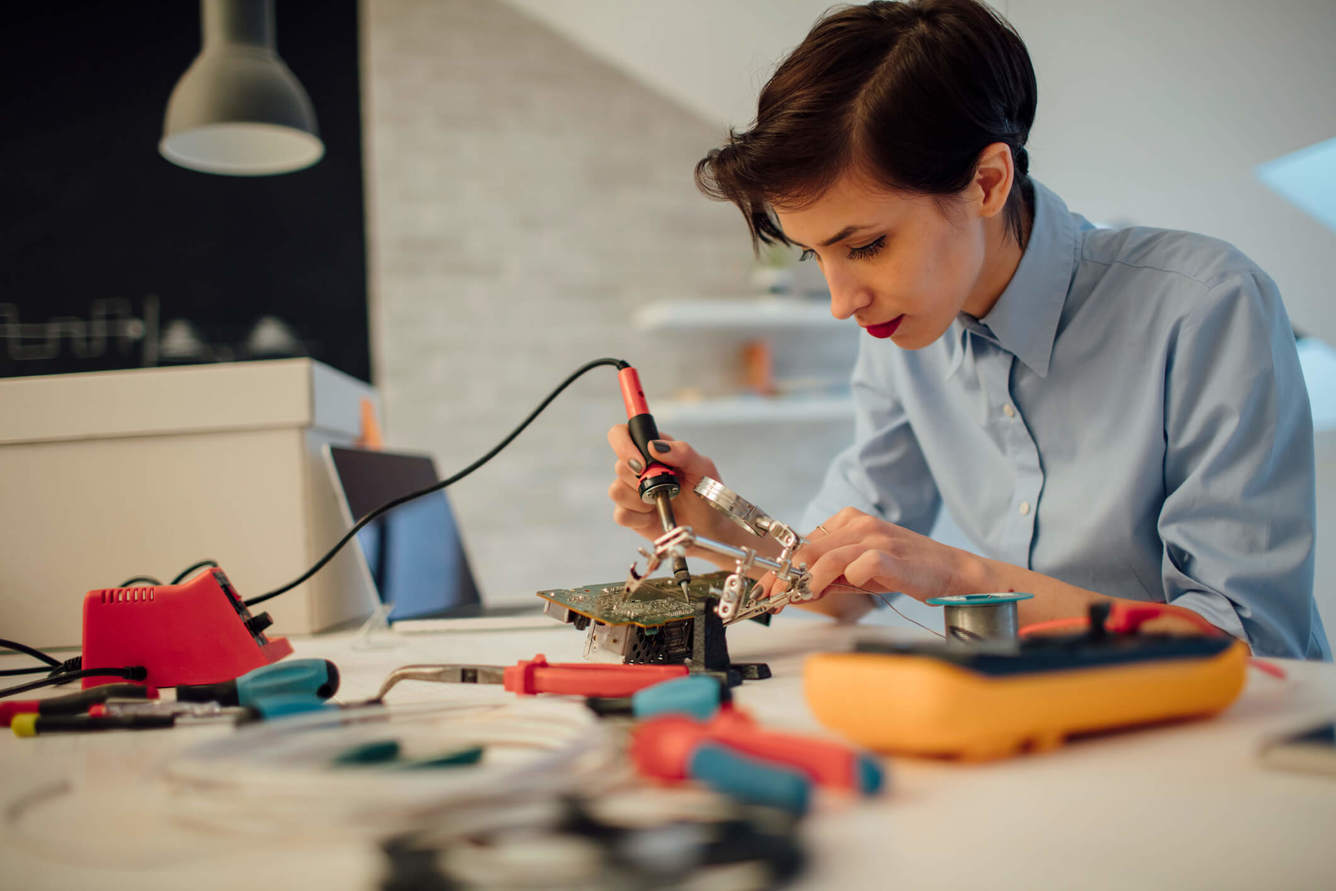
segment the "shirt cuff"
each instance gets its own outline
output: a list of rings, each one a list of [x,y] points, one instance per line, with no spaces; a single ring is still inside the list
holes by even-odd
[[[1251,644],[1238,616],[1226,599],[1217,594],[1200,591],[1186,591],[1170,601],[1170,605],[1189,609],[1198,614],[1226,633],[1249,644],[1251,650]]]

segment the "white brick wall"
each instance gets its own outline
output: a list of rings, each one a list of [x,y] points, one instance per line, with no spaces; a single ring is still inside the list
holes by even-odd
[[[523,14],[493,0],[367,0],[362,7],[363,72],[374,374],[385,398],[388,439],[393,446],[432,451],[443,474],[464,467],[507,433],[560,379],[589,359],[612,354],[638,365],[651,402],[682,383],[684,373],[727,375],[735,363],[688,344],[682,358],[629,327],[636,306],[660,300],[745,294],[752,252],[738,211],[700,197],[691,179],[695,162],[725,134],[582,51]],[[612,461],[604,431],[625,417],[613,372],[599,369],[574,386],[493,462],[450,490],[486,597],[525,598],[540,588],[611,580],[623,575],[639,539],[613,525],[606,495]],[[782,443],[748,447],[754,436],[771,441],[775,432],[746,429],[680,432],[747,481],[765,477],[755,457],[784,466],[798,458]],[[800,486],[813,487],[824,462],[804,449],[811,470]],[[779,514],[753,487],[743,492]],[[815,450],[832,453],[845,432]]]

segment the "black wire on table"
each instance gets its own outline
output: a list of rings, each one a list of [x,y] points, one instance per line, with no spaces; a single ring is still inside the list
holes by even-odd
[[[76,657],[62,661],[42,651],[27,645],[5,639],[0,639],[0,648],[10,649],[33,657],[43,662],[43,665],[20,668],[0,670],[0,677],[42,673],[47,673],[53,676],[67,672],[81,670],[81,657]]]
[[[24,675],[26,674],[49,673],[55,669],[43,666],[31,666],[33,667],[0,670],[0,677]]]
[[[63,665],[62,661],[55,658],[44,652],[30,646],[5,639],[0,639],[0,647],[12,650],[29,655],[47,664],[48,666],[58,668]],[[48,669],[38,669],[41,670],[50,670]]]
[[[284,593],[309,579],[336,555],[339,550],[370,522],[393,508],[420,497],[445,488],[462,479],[486,463],[508,445],[567,387],[588,371],[601,366],[611,366],[620,370],[629,367],[629,363],[619,359],[601,358],[581,366],[552,391],[515,429],[487,453],[459,472],[443,480],[385,503],[360,518],[346,534],[322,557],[309,569],[296,579],[278,588],[245,601],[246,606],[258,604]]]
[[[38,680],[0,690],[0,698],[48,686],[57,685],[90,676],[117,676],[133,681],[139,681],[147,678],[147,670],[142,666],[131,667],[84,669]]]

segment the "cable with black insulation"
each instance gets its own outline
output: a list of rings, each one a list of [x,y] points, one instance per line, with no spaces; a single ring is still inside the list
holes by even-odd
[[[207,567],[218,567],[218,561],[211,559],[204,559],[192,564],[174,577],[168,584],[174,585],[179,583],[196,570]],[[140,575],[127,579],[115,587],[124,588],[140,584],[146,584],[156,586],[164,586],[163,582],[155,577],[144,575]]]
[[[608,366],[621,370],[630,366],[624,360],[604,357],[587,363],[576,370],[551,392],[514,430],[483,456],[457,473],[432,485],[396,498],[371,511],[358,520],[348,532],[322,557],[309,569],[296,579],[278,588],[244,601],[247,606],[256,605],[284,593],[309,579],[326,564],[367,524],[388,511],[407,502],[447,487],[467,476],[487,462],[507,446],[562,392],[583,374],[597,367]]]
[[[62,665],[61,661],[46,653],[30,646],[5,639],[0,639],[0,647],[16,651],[33,657],[45,663],[52,668],[58,668]]]
[[[206,567],[217,568],[219,565],[217,561],[212,559],[205,559],[196,562],[180,572],[171,580],[170,584],[174,585],[179,583],[195,571]]]
[[[132,681],[143,681],[147,676],[147,669],[142,666],[129,666],[131,667],[83,669],[54,676],[0,690],[0,698],[44,687],[62,684],[70,681],[92,676],[116,676]]]
[[[81,669],[79,656],[63,662],[42,651],[27,645],[5,639],[0,639],[0,647],[34,657],[45,664],[20,668],[0,670],[0,677],[42,673],[54,674]]]

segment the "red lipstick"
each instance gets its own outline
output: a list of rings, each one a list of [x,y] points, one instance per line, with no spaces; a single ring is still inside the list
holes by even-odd
[[[881,339],[886,339],[891,337],[898,328],[904,317],[905,316],[901,315],[887,322],[868,326],[864,329],[872,336]]]

